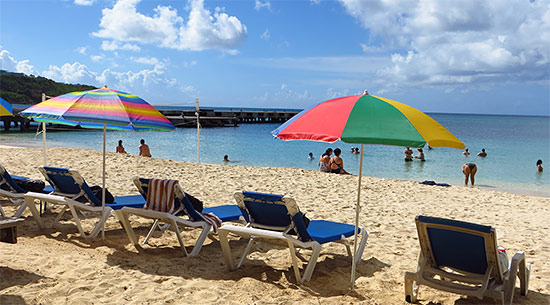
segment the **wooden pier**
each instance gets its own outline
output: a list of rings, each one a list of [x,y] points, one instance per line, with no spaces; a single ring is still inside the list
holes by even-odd
[[[235,127],[241,124],[274,123],[282,123],[288,120],[298,113],[298,110],[272,109],[263,109],[253,110],[244,108],[226,109],[221,110],[214,108],[204,108],[199,110],[199,120],[201,127],[205,128],[212,127]],[[195,110],[180,110],[175,107],[172,109],[158,109],[162,114],[169,119],[174,126],[184,128],[196,128],[197,116]],[[31,105],[25,107],[18,107],[13,109],[15,116],[11,117],[1,117],[5,131],[9,131],[11,127],[24,131],[30,128],[30,120],[20,116],[19,113]],[[47,126],[60,127],[49,124]],[[62,126],[65,129],[69,126]]]

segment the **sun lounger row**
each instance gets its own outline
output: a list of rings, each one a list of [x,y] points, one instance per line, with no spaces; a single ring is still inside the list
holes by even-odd
[[[213,229],[218,232],[224,261],[229,270],[241,267],[254,242],[276,240],[285,242],[288,246],[293,270],[298,282],[303,283],[310,280],[323,244],[334,242],[343,243],[349,256],[360,262],[369,234],[364,228],[357,228],[361,238],[354,256],[351,251],[348,238],[353,236],[355,227],[347,224],[322,220],[312,220],[307,224],[294,199],[287,196],[242,191],[234,194],[237,205],[225,205],[197,211],[186,193],[176,180],[170,180],[135,178],[134,181],[141,195],[115,197],[115,203],[107,204],[103,211],[101,204],[78,172],[62,168],[42,167],[41,171],[53,188],[52,194],[26,192],[13,188],[13,193],[0,189],[0,195],[15,200],[24,199],[23,210],[28,207],[39,226],[43,227],[39,214],[35,206],[35,200],[64,205],[61,214],[70,211],[82,236],[86,238],[97,236],[107,217],[114,211],[135,247],[141,247],[130,221],[131,215],[154,219],[153,224],[143,243],[146,243],[156,229],[174,231],[182,249],[187,256],[193,256],[198,254],[206,237]],[[417,216],[416,223],[421,250],[416,273],[405,272],[405,293],[407,302],[416,302],[419,284],[458,294],[474,296],[478,298],[489,297],[501,300],[502,304],[512,304],[517,276],[520,280],[520,294],[527,295],[530,267],[523,252],[517,252],[509,262],[506,253],[497,247],[495,229],[491,227],[449,219],[421,216]],[[89,235],[85,233],[80,223],[79,212],[103,212],[103,216]],[[229,234],[250,239],[236,267],[230,245]],[[191,251],[187,251],[180,233],[180,227],[201,229],[201,233]],[[311,249],[311,255],[302,275],[298,262],[299,249]],[[1,165],[2,177],[0,185],[10,183],[9,175]],[[232,222],[240,222],[245,225],[226,224]],[[17,213],[22,214],[21,207]]]

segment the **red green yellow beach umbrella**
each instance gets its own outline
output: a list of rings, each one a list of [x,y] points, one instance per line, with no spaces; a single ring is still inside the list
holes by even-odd
[[[13,106],[5,100],[4,99],[0,97],[0,116],[13,116]]]
[[[28,118],[32,118],[36,121],[77,126],[88,128],[103,129],[103,190],[105,190],[105,177],[106,129],[144,131],[169,131],[175,129],[171,122],[152,106],[138,96],[105,87],[103,88],[86,91],[73,92],[55,97],[30,107],[22,112],[21,115]],[[101,197],[103,208],[105,203],[105,191]],[[101,236],[104,237],[104,229]]]
[[[283,140],[308,140],[328,142],[334,142],[338,140],[348,143],[361,144],[361,151],[359,179],[356,207],[354,257],[356,253],[360,203],[361,179],[362,175],[364,144],[375,144],[400,146],[421,147],[427,144],[433,147],[449,147],[463,149],[465,145],[440,124],[422,112],[410,106],[388,99],[371,95],[366,90],[364,94],[337,98],[320,103],[302,111],[272,132],[273,136]],[[354,290],[355,274],[355,256],[352,264],[351,289]]]

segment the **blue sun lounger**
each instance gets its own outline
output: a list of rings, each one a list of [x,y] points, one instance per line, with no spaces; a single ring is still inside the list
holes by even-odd
[[[124,226],[130,240],[136,248],[140,246],[134,231],[129,222],[129,215],[136,215],[141,217],[154,219],[154,222],[141,245],[145,245],[150,238],[158,226],[162,231],[169,229],[175,231],[181,247],[187,256],[194,256],[198,254],[207,235],[211,228],[210,224],[206,223],[202,214],[196,210],[179,184],[176,187],[175,207],[173,212],[160,212],[145,208],[139,209],[127,207],[115,212],[121,220]],[[235,205],[224,205],[202,209],[202,213],[213,213],[223,222],[231,221],[238,222],[246,222],[245,217],[240,209]],[[179,232],[178,224],[190,227],[202,227],[203,230],[192,251],[188,253]],[[150,179],[135,177],[134,182],[143,198],[147,198]],[[165,226],[159,226],[159,222],[166,222]],[[181,217],[187,215],[187,219]]]
[[[528,291],[528,285],[530,270],[530,264],[525,263],[525,256],[523,252],[517,252],[510,262],[505,252],[499,251],[497,246],[495,229],[490,226],[481,225],[449,219],[423,216],[416,216],[416,223],[421,251],[418,262],[418,268],[416,273],[405,272],[405,293],[407,302],[417,302],[418,285],[424,285],[441,290],[462,295],[474,296],[482,300],[485,296],[501,300],[503,304],[512,304],[516,279],[516,275],[520,280],[520,293],[525,296]]]
[[[24,194],[28,192],[19,186],[14,179],[24,180],[29,178],[20,176],[10,175],[6,169],[0,164],[0,196],[7,199],[14,204],[19,204],[20,206],[15,213],[13,217],[17,218],[21,216],[27,206],[24,201]],[[47,184],[42,191],[42,193],[49,193],[53,191],[53,188]],[[0,203],[0,216],[6,217],[6,215]]]
[[[127,206],[142,208],[145,203],[145,199],[140,195],[120,196],[114,197],[114,203],[106,203],[103,216],[95,226],[90,234],[86,234],[82,227],[78,212],[103,212],[102,203],[95,195],[82,176],[77,171],[64,168],[50,167],[40,167],[39,169],[44,176],[46,180],[50,183],[54,190],[52,194],[42,194],[30,192],[24,195],[27,205],[32,205],[36,199],[49,203],[59,204],[64,206],[60,214],[56,217],[56,221],[60,220],[64,213],[69,209],[75,221],[80,234],[85,238],[92,238],[98,235],[106,220],[111,214],[113,210],[117,210]]]
[[[310,280],[323,244],[330,242],[344,243],[349,257],[353,255],[347,238],[353,236],[355,227],[352,225],[324,220],[311,220],[307,228],[302,214],[293,198],[286,196],[242,191],[234,194],[239,207],[244,211],[250,220],[246,227],[224,224],[219,230],[220,243],[222,247],[225,263],[229,270],[236,270],[233,260],[229,242],[227,237],[229,233],[250,239],[237,267],[241,266],[248,253],[253,242],[258,238],[265,240],[282,240],[288,244],[295,276],[299,284]],[[308,248],[313,251],[302,277],[299,269],[296,248]],[[357,230],[362,237],[355,256],[356,263],[360,261],[368,238],[368,232],[360,226]]]

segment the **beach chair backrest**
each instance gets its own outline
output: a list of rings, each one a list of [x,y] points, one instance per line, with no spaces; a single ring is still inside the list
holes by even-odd
[[[79,173],[78,171],[72,170],[66,168],[50,167],[45,166],[43,167],[39,167],[39,169],[46,179],[54,189],[54,194],[67,197],[72,199],[76,199],[80,197],[84,197],[88,203],[97,206],[101,206],[101,201],[94,194],[84,179]]]
[[[25,190],[18,185],[4,167],[0,164],[0,186],[1,188],[10,192],[19,193],[26,193],[26,190]]]
[[[192,204],[186,196],[184,190],[179,183],[175,185],[174,193],[175,191],[174,205],[171,214],[178,216],[184,215],[188,215],[191,220],[195,221],[199,221],[204,219],[200,213],[196,211]],[[135,177],[133,181],[141,195],[146,199],[148,194],[149,188],[149,183],[151,179],[145,178],[139,178]]]
[[[294,199],[290,197],[281,195],[252,192],[243,191],[241,192],[236,192],[234,196],[240,209],[248,216],[249,222],[252,227],[278,231],[287,232],[294,229],[297,234],[299,239],[303,241],[307,241],[311,240],[303,220],[303,214],[300,212]]]
[[[464,272],[481,275],[485,274],[488,268],[492,268],[491,276],[502,281],[502,276],[498,261],[498,256],[496,244],[496,235],[493,227],[449,219],[423,216],[417,216],[416,222],[421,249],[427,259],[429,264],[436,268],[447,267],[460,272]]]

